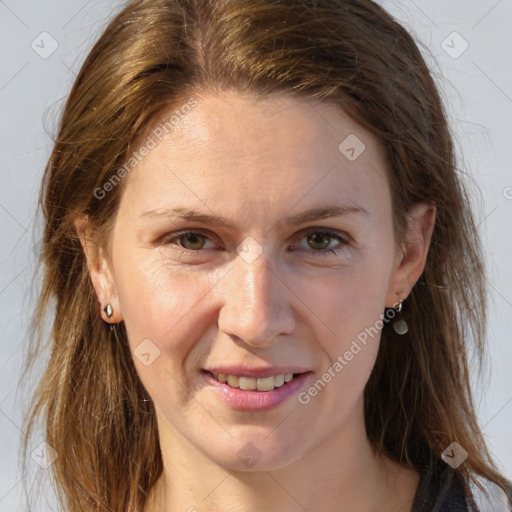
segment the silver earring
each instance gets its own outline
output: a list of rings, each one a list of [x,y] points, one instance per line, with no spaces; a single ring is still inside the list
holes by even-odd
[[[110,319],[113,315],[113,309],[110,303],[107,303],[106,307],[103,310],[108,318]]]
[[[405,320],[401,319],[396,321],[393,324],[393,328],[396,333],[400,335],[405,335],[408,331],[408,326]],[[398,314],[402,311],[402,305],[403,301],[401,300],[400,299],[400,303],[396,310]]]

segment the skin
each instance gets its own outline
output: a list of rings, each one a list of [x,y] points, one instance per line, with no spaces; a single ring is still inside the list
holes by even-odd
[[[249,94],[228,91],[215,95],[195,95],[199,103],[137,166],[125,180],[119,210],[112,233],[111,259],[100,250],[85,246],[92,280],[102,309],[109,301],[115,313],[107,322],[125,322],[132,351],[148,338],[161,352],[148,367],[134,357],[137,371],[155,406],[165,472],[152,490],[144,512],[211,511],[265,512],[326,511],[410,511],[420,475],[374,452],[366,437],[363,413],[363,390],[376,360],[380,335],[375,336],[308,404],[300,404],[295,395],[269,411],[239,411],[224,403],[203,380],[200,369],[226,363],[254,366],[297,365],[314,371],[302,390],[306,390],[348,349],[361,331],[375,325],[386,308],[406,299],[424,268],[435,217],[435,207],[420,203],[410,212],[407,239],[402,245],[395,240],[392,223],[392,208],[384,152],[378,140],[333,105],[307,102],[287,95],[268,96],[259,101]],[[329,204],[356,206],[366,210],[294,225],[278,225],[282,217]],[[144,213],[179,206],[225,217],[233,223],[233,228]],[[352,133],[365,144],[365,151],[354,161],[349,161],[337,146]],[[263,251],[251,264],[237,255],[236,248],[250,235]],[[255,445],[262,456],[254,466],[246,467],[236,454],[249,443]],[[331,237],[307,237],[306,229],[335,232]],[[196,231],[199,238],[175,235],[184,228]],[[83,237],[88,227],[77,222],[77,230]]]

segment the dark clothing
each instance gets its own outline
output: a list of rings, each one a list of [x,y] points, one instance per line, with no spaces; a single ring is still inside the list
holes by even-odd
[[[420,470],[421,478],[412,508],[412,512],[512,512],[512,484],[506,495],[492,484],[494,491],[500,493],[487,501],[482,493],[476,487],[473,491],[475,498],[471,497],[471,493],[466,491],[463,479],[459,473],[442,460],[429,455],[429,460],[425,462]],[[486,485],[486,490],[490,487]]]

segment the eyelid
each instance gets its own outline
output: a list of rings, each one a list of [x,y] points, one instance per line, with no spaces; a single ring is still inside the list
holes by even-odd
[[[211,237],[211,232],[197,228],[189,228],[191,229],[186,229],[175,232],[162,236],[159,240],[159,245],[167,244],[183,235],[192,234],[196,234],[200,235],[214,243]],[[176,246],[184,251],[193,252],[200,252],[198,251],[193,251],[182,247],[178,245]]]
[[[312,233],[320,233],[329,235],[333,237],[333,238],[338,237],[344,241],[348,243],[348,242],[351,237],[345,232],[341,232],[333,228],[326,228],[313,226],[313,227],[306,228],[303,230],[299,231],[296,237],[302,238],[305,235]]]

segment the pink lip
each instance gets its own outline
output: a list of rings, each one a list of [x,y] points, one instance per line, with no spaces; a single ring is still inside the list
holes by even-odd
[[[310,371],[309,369],[300,367],[291,367],[279,366],[260,368],[255,368],[236,366],[223,366],[221,367],[213,367],[205,369],[205,370],[214,374],[218,374],[220,373],[228,375],[235,375],[241,377],[246,377],[261,378],[283,374],[283,375],[304,373]]]
[[[283,402],[291,396],[297,393],[309,377],[312,372],[308,371],[298,376],[289,382],[281,386],[270,391],[244,390],[230,387],[227,383],[218,382],[211,374],[204,370],[202,374],[206,384],[217,392],[221,399],[229,405],[237,409],[256,410],[263,410],[271,408]]]

